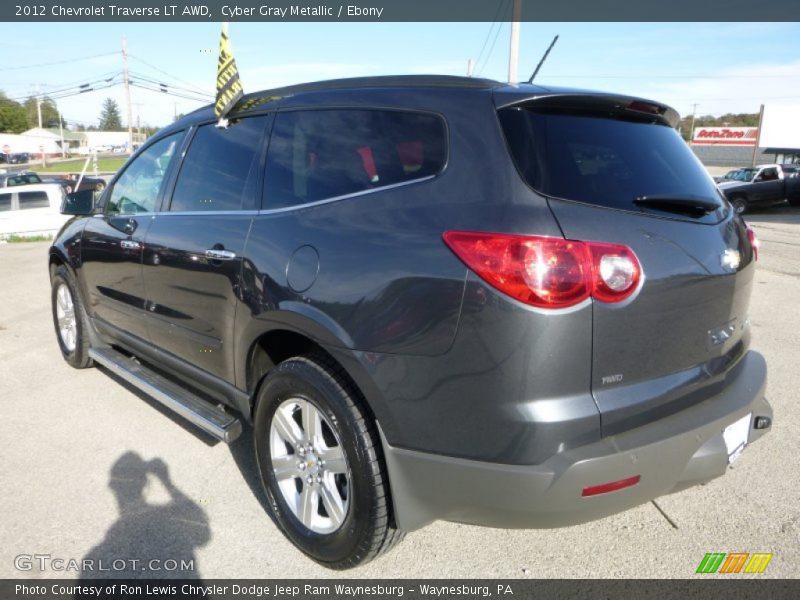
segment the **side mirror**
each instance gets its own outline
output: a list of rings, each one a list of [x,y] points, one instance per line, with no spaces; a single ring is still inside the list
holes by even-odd
[[[74,192],[66,195],[62,203],[60,213],[67,215],[89,215],[93,213],[97,192],[93,190],[82,190],[84,191]]]

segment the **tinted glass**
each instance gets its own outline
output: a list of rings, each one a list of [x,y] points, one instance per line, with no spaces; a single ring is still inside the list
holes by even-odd
[[[0,211],[8,211],[12,209],[11,203],[12,197],[12,193],[0,193]]]
[[[428,114],[374,110],[322,110],[278,113],[270,142],[266,174],[264,208],[275,208],[291,206],[411,181],[436,174],[443,168],[446,158],[445,126],[441,118]]]
[[[253,208],[253,195],[255,191],[256,174],[267,117],[254,117],[232,122],[227,128],[220,128],[212,124],[200,127],[192,141],[181,168],[170,207],[170,211],[216,211],[239,210],[243,208]]]
[[[144,150],[125,170],[115,184],[109,199],[106,212],[117,214],[133,214],[145,212],[152,212],[156,209],[155,205],[169,165],[174,156],[183,134],[182,132],[165,137]]]
[[[18,194],[19,210],[39,208],[46,208],[50,206],[49,199],[47,193],[43,191],[20,191]]]
[[[38,175],[34,173],[28,173],[15,176],[12,176],[7,179],[7,187],[42,183],[42,181]]]
[[[713,181],[699,161],[674,129],[657,123],[538,111],[514,108],[499,111],[500,120],[517,166],[529,185],[545,195],[610,207],[639,210],[633,201],[640,196],[661,196],[681,198],[700,198],[720,202],[720,195]]]

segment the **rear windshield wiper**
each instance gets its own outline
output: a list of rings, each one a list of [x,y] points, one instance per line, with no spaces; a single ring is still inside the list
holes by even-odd
[[[719,209],[722,205],[718,202],[707,199],[686,197],[657,195],[635,197],[633,202],[638,205],[651,207],[670,212],[697,214],[706,214]]]

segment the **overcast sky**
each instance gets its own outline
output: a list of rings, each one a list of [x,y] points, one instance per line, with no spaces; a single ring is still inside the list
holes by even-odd
[[[519,77],[526,80],[555,34],[561,37],[537,78],[538,83],[613,91],[652,98],[674,106],[682,114],[691,114],[694,102],[698,113],[719,115],[728,112],[757,112],[760,104],[800,105],[800,24],[702,23],[522,23]],[[350,76],[416,73],[466,74],[467,59],[480,59],[474,74],[501,80],[507,79],[509,24],[495,25],[488,23],[231,23],[230,33],[245,92],[300,82]],[[142,84],[167,83],[172,91],[199,90],[213,95],[220,25],[215,23],[94,24],[4,23],[0,25],[0,90],[19,99],[39,88],[44,92],[74,88],[78,85],[110,78],[113,85],[121,80],[121,38],[127,35],[132,76]],[[136,87],[132,88],[133,118],[149,125],[166,125],[175,113],[189,112],[203,103]],[[125,123],[123,86],[116,86],[57,101],[67,121],[97,125],[102,100],[109,96],[119,101]]]

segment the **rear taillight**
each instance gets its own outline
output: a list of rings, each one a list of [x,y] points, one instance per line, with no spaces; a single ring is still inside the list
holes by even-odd
[[[470,269],[492,286],[515,299],[530,305],[543,308],[565,308],[578,304],[591,296],[600,301],[610,303],[619,302],[631,296],[637,289],[642,276],[640,264],[632,250],[622,245],[571,240],[549,237],[476,232],[448,231],[443,237],[446,244]]]
[[[754,230],[748,225],[746,230],[748,239],[749,240],[753,250],[753,255],[755,260],[758,260],[758,251],[760,246],[760,242],[757,237]]]

